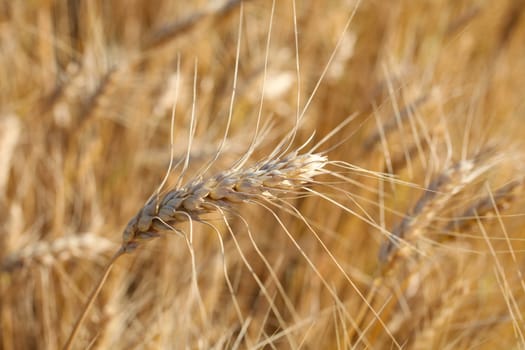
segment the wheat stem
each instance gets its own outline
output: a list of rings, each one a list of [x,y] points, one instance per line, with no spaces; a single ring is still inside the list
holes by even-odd
[[[102,275],[97,284],[89,296],[85,305],[84,306],[80,315],[75,323],[63,348],[65,350],[71,350],[75,338],[90,309],[108,277],[112,267],[117,259],[127,251],[122,246],[114,255],[111,259],[106,266],[104,271]]]

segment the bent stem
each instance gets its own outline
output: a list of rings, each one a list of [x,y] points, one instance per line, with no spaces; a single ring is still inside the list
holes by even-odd
[[[71,350],[72,348],[73,342],[79,330],[96,298],[100,292],[110,272],[113,265],[118,258],[128,251],[126,249],[123,245],[113,256],[107,264],[103,273],[97,284],[93,290],[88,298],[86,303],[71,332],[63,348],[65,350]]]

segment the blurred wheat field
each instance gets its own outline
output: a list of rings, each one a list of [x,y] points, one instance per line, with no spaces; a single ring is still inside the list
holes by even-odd
[[[451,0],[419,1],[333,0],[235,1],[54,0],[2,1],[0,10],[0,349],[54,349],[63,347],[89,293],[121,241],[124,228],[162,181],[170,162],[171,112],[175,104],[173,163],[182,164],[190,156],[183,182],[224,172],[253,148],[250,164],[266,157],[298,125],[291,148],[319,146],[330,160],[332,176],[319,176],[314,184],[272,203],[238,203],[232,212],[218,212],[203,222],[182,222],[175,227],[192,241],[169,232],[118,259],[74,343],[74,349],[520,349],[525,348],[525,205],[524,194],[525,76],[525,2],[520,0],[484,1]],[[173,170],[167,185],[176,186],[182,166]]]

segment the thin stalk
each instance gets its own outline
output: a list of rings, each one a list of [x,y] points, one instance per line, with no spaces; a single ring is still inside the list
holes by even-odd
[[[71,350],[72,348],[73,342],[79,330],[96,298],[100,292],[116,260],[126,252],[124,245],[116,252],[106,266],[104,271],[100,279],[88,298],[86,303],[71,332],[63,348],[65,350]]]

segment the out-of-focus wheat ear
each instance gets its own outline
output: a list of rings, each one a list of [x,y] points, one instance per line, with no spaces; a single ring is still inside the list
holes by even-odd
[[[444,228],[444,233],[450,236],[460,236],[462,232],[467,232],[471,227],[476,225],[477,215],[482,219],[496,215],[509,208],[516,199],[518,195],[522,193],[525,183],[524,179],[517,179],[519,180],[514,180],[500,187],[492,193],[489,193],[488,195],[481,198],[472,204],[460,215],[452,219]]]
[[[503,160],[502,156],[498,156],[493,150],[487,149],[470,159],[459,161],[436,176],[425,191],[412,208],[398,224],[394,228],[391,235],[387,241],[382,244],[379,254],[379,258],[382,263],[390,262],[395,256],[411,253],[406,250],[408,242],[417,246],[418,240],[424,240],[427,231],[434,220],[442,210],[451,205],[456,195],[463,191],[466,187]]]
[[[211,4],[203,10],[197,11],[183,18],[172,23],[167,24],[151,33],[146,40],[144,47],[146,49],[153,49],[169,43],[174,39],[183,34],[191,30],[206,19],[211,18],[217,20],[228,15],[244,2],[249,1],[250,0],[229,0],[218,6],[215,4]]]
[[[55,263],[61,261],[66,261],[77,258],[87,260],[97,260],[111,252],[114,252],[119,246],[103,237],[90,233],[85,233],[78,235],[71,235],[59,238],[52,241],[38,241],[8,255],[0,265],[0,271],[12,273],[22,268],[26,268],[35,265],[51,266]]]
[[[97,108],[98,108],[99,102],[104,101],[104,99],[108,94],[112,92],[113,78],[115,77],[115,73],[117,73],[117,67],[111,67],[102,75],[98,82],[96,87],[92,93],[84,100],[79,113],[79,121],[77,127],[79,128],[74,130],[78,133],[82,128],[82,126],[90,120],[92,116],[96,115]]]

